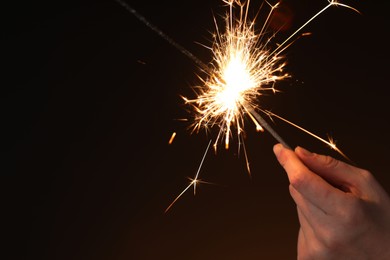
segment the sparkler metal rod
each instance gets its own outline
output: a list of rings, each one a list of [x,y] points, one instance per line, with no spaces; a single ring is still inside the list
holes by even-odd
[[[252,108],[249,106],[245,107],[246,110],[253,115],[253,116],[263,128],[267,130],[274,138],[286,148],[292,150],[293,150],[284,140],[268,123],[263,117]]]
[[[208,66],[185,48],[181,45],[179,44],[167,35],[157,27],[151,23],[143,16],[134,9],[128,4],[124,1],[120,0],[114,0],[117,2],[128,11],[144,24],[150,29],[156,33],[162,38],[168,42],[171,45],[177,49],[183,54],[189,58],[198,65],[202,69],[205,71],[209,71],[209,70]]]

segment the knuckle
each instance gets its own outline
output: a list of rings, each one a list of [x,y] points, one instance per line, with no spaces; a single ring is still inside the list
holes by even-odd
[[[322,246],[321,249],[326,251],[333,252],[337,251],[342,250],[343,246],[351,242],[357,234],[360,234],[360,230],[364,229],[366,222],[366,217],[364,207],[364,202],[356,198],[352,198],[349,202],[340,213],[342,213],[336,217],[338,218],[333,220],[333,224],[327,228],[321,228],[316,230],[318,237]]]
[[[364,208],[365,208],[364,203],[361,199],[354,197],[349,201],[349,203],[344,209],[341,220],[343,223],[345,228],[355,228],[361,225],[364,221],[364,215],[365,217]]]
[[[372,177],[373,177],[371,173],[367,170],[363,169],[360,169],[360,174],[363,179],[367,181],[371,181]]]
[[[324,156],[323,159],[323,163],[325,167],[330,168],[335,168],[339,165],[340,161],[337,160],[330,156]]]
[[[346,233],[348,232],[342,232],[339,228],[339,230],[338,230],[333,229],[322,232],[322,233],[319,239],[321,245],[319,249],[318,254],[323,256],[325,255],[329,256],[332,252],[336,252],[342,250],[342,249],[345,245],[346,241],[348,241],[347,235]],[[330,258],[326,258],[324,259],[328,259]]]
[[[295,176],[290,179],[290,183],[295,189],[299,190],[307,184],[307,180],[305,176],[305,173],[301,170],[297,170]]]
[[[329,259],[329,257],[332,253],[342,251],[342,249],[345,245],[344,243],[339,240],[334,239],[326,242],[326,244],[324,244],[322,252],[322,255],[327,255],[328,257],[323,259]]]

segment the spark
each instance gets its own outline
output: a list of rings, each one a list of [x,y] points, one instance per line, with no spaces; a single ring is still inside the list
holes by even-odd
[[[176,132],[173,132],[168,142],[169,145],[172,144],[176,136]]]
[[[324,139],[300,126],[280,116],[269,111],[263,111],[266,113],[270,116],[272,117],[272,116],[277,118],[287,123],[304,132],[313,137],[326,144],[332,149],[339,153],[341,155],[346,159],[351,162],[352,162],[350,158],[348,157],[337,147],[335,142],[332,137],[328,136],[328,140]]]
[[[210,140],[206,149],[204,153],[201,161],[197,171],[194,177],[195,178],[189,178],[190,182],[191,181],[185,189],[174,199],[170,205],[166,208],[165,213],[169,211],[171,207],[175,204],[182,195],[192,186],[194,187],[194,195],[196,195],[196,188],[199,183],[211,184],[211,183],[203,181],[199,179],[199,174],[202,167],[207,154],[211,144],[212,140]]]

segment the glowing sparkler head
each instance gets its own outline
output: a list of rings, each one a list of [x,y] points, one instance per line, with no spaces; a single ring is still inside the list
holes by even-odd
[[[246,89],[252,89],[254,84],[252,81],[245,62],[242,57],[242,53],[234,53],[227,62],[226,67],[222,69],[222,79],[224,79],[224,83],[219,86],[222,89],[216,93],[216,102],[221,104],[222,112],[229,110],[237,111],[239,104],[243,103]]]
[[[270,52],[268,45],[269,41],[261,42],[261,38],[265,36],[266,25],[274,7],[272,7],[268,17],[260,31],[256,32],[254,27],[255,23],[247,18],[249,2],[244,4],[236,0],[223,1],[230,6],[230,11],[226,17],[225,32],[220,33],[217,25],[217,32],[214,43],[211,49],[213,53],[213,57],[207,79],[203,81],[203,85],[198,93],[198,97],[192,100],[185,98],[186,102],[191,103],[195,108],[196,113],[194,127],[196,129],[203,127],[207,129],[217,125],[219,128],[219,133],[214,144],[214,148],[219,140],[224,137],[225,141],[225,147],[229,148],[229,140],[232,134],[232,128],[237,129],[237,137],[240,138],[244,123],[244,115],[249,113],[249,117],[253,120],[257,129],[261,129],[261,127],[251,114],[256,108],[257,99],[261,95],[263,91],[274,89],[268,87],[269,84],[288,76],[282,73],[284,65],[279,57],[280,51],[276,51]],[[239,7],[239,14],[235,17],[235,7]]]

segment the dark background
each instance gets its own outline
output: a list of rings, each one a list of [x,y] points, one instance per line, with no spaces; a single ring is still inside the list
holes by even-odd
[[[210,138],[203,132],[191,135],[187,124],[174,119],[191,117],[179,95],[193,97],[192,87],[199,84],[197,66],[138,20],[113,0],[87,1],[17,2],[2,6],[2,83],[1,106],[2,146],[6,154],[2,156],[1,189],[3,225],[2,234],[7,241],[2,252],[9,259],[295,259],[298,227],[295,206],[289,195],[286,175],[273,156],[272,150],[275,140],[267,133],[257,133],[249,120],[246,126],[246,144],[252,170],[252,179],[247,176],[243,156],[238,156],[236,147],[207,155],[201,174],[203,180],[219,184],[199,186],[195,197],[188,191],[166,215],[163,211],[188,183],[186,177],[194,175]],[[279,83],[282,94],[265,96],[259,101],[263,106],[325,138],[329,134],[335,138],[339,147],[359,166],[370,170],[385,188],[390,192],[390,180],[387,168],[389,140],[388,107],[388,33],[385,2],[367,1],[349,2],[361,11],[361,15],[345,8],[331,7],[306,28],[312,35],[298,40],[284,53],[288,60],[287,70],[293,78]],[[207,63],[211,58],[209,51],[194,42],[209,45],[214,26],[212,17],[226,12],[221,1],[190,1],[128,1],[131,5],[172,38]],[[283,11],[289,18],[290,27],[280,32],[274,42],[280,42],[328,3],[324,0],[291,1],[284,1]],[[274,128],[293,146],[299,145],[343,159],[324,144],[283,122],[275,120]],[[167,145],[172,131],[177,131],[175,143]],[[253,1],[254,14],[260,1]]]

